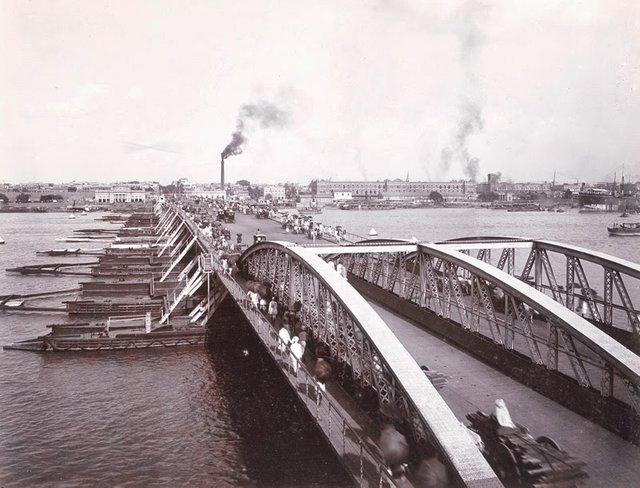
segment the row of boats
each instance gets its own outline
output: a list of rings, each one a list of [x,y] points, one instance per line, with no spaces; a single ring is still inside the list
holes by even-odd
[[[19,295],[15,294],[0,296],[0,309],[11,313],[28,312],[60,313],[69,317],[69,322],[48,325],[50,332],[35,338],[4,345],[4,349],[36,351],[90,351],[127,349],[160,348],[204,343],[206,332],[202,322],[205,312],[203,298],[204,289],[202,276],[195,282],[194,289],[176,296],[176,291],[185,289],[175,273],[167,272],[165,281],[156,279],[170,265],[171,257],[160,252],[168,246],[166,236],[156,235],[155,228],[158,218],[147,210],[129,215],[124,226],[117,229],[87,229],[77,230],[82,236],[67,237],[63,241],[82,242],[109,242],[105,248],[54,249],[47,251],[37,251],[38,255],[59,256],[96,256],[98,261],[24,265],[7,271],[30,275],[84,275],[99,279],[79,282],[77,288]],[[71,294],[71,298],[58,303],[54,297]],[[77,322],[84,317],[90,317],[91,322]],[[188,315],[182,311],[188,305],[191,311]]]

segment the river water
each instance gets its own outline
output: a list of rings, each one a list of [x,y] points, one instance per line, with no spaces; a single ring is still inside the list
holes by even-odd
[[[202,348],[72,354],[43,354],[18,351],[0,351],[0,487],[61,486],[207,486],[268,485],[272,486],[347,485],[347,477],[256,340],[246,333],[234,343]],[[374,227],[380,236],[436,240],[475,235],[505,235],[541,238],[570,243],[640,262],[640,238],[608,238],[606,228],[616,216],[607,214],[532,212],[513,213],[483,209],[428,209],[365,211],[326,210],[314,220],[345,227],[348,231],[365,236]],[[37,250],[90,245],[55,242],[56,238],[72,234],[74,228],[109,227],[109,223],[93,221],[94,214],[72,220],[65,214],[0,214],[0,235],[8,242],[0,247],[0,295],[67,289],[88,278],[74,276],[34,277],[3,273],[7,267],[50,261],[54,258],[35,256]],[[23,314],[0,312],[0,345],[45,334],[47,324],[62,321],[65,317],[42,313]]]
[[[59,487],[116,486],[147,487],[268,485],[272,486],[347,485],[347,477],[276,368],[251,334],[245,334],[232,344],[188,348],[71,354],[49,354],[0,350],[0,487]],[[35,251],[69,247],[100,247],[58,242],[54,239],[73,234],[73,229],[109,227],[109,223],[93,221],[95,214],[70,220],[67,214],[0,214],[0,234],[7,242],[0,247],[0,295],[69,289],[90,278],[74,276],[35,277],[4,273],[6,268],[18,265],[53,262],[56,258],[35,256]],[[0,345],[45,334],[47,324],[67,321],[65,315],[0,312]],[[57,258],[65,262],[94,260],[85,258]]]

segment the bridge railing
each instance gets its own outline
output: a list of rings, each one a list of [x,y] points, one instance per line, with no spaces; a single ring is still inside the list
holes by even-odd
[[[501,242],[494,239],[483,238],[474,240],[469,238],[465,247],[465,240],[446,241],[438,244],[458,250],[504,270],[554,299],[567,308],[591,321],[639,336],[640,332],[640,310],[634,305],[640,298],[640,266],[624,259],[572,245],[544,240],[529,240],[530,247],[521,247],[521,240],[511,238],[502,242],[503,246],[495,246]],[[491,250],[502,251],[498,260],[492,259]],[[517,268],[515,264],[516,250],[518,254],[518,260],[524,264]]]
[[[410,257],[402,253],[344,254],[342,258],[355,276],[371,283],[472,332],[478,333],[496,345],[529,358],[532,363],[574,379],[581,386],[597,392],[603,397],[612,397],[632,407],[640,414],[640,383],[637,379],[638,360],[636,356],[576,315],[561,308],[556,302],[536,291],[530,291],[518,280],[499,271],[487,268],[489,264],[453,251],[440,250],[437,246],[422,245],[421,252]],[[494,291],[502,293],[497,299]]]
[[[295,358],[290,352],[289,346],[285,345],[284,352],[279,353],[280,340],[276,330],[260,311],[256,309],[248,298],[246,292],[237,281],[223,272],[222,264],[217,256],[212,254],[211,259],[218,276],[262,341],[273,358],[283,367],[283,358],[286,366],[281,369],[306,406],[309,412],[321,428],[336,452],[347,466],[355,481],[361,486],[396,486],[386,468],[386,465],[377,447],[370,442],[365,441],[358,433],[359,425],[346,411],[341,405],[325,393],[305,364]],[[297,373],[295,376],[288,364],[294,360],[297,365]]]

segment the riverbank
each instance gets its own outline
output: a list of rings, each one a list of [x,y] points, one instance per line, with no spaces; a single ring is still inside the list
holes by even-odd
[[[0,204],[0,213],[33,213],[80,212],[84,211],[89,212],[134,212],[143,210],[146,204],[130,204],[124,203],[104,204],[96,205],[89,203],[83,205],[75,204],[69,204],[66,202],[31,202],[29,203],[4,203]]]

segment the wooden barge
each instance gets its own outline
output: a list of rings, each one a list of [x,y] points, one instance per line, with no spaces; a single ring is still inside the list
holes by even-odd
[[[205,343],[206,335],[204,327],[194,327],[182,329],[174,329],[170,326],[165,326],[146,333],[144,326],[138,327],[127,326],[122,328],[101,324],[94,325],[88,324],[52,324],[50,333],[40,337],[10,344],[3,346],[4,349],[44,352],[76,351],[96,351],[138,349],[200,345]]]
[[[95,300],[80,300],[68,301],[62,302],[65,304],[67,313],[71,315],[119,316],[139,316],[149,312],[154,317],[162,316],[163,306],[163,300],[154,299],[138,299],[133,301]]]

